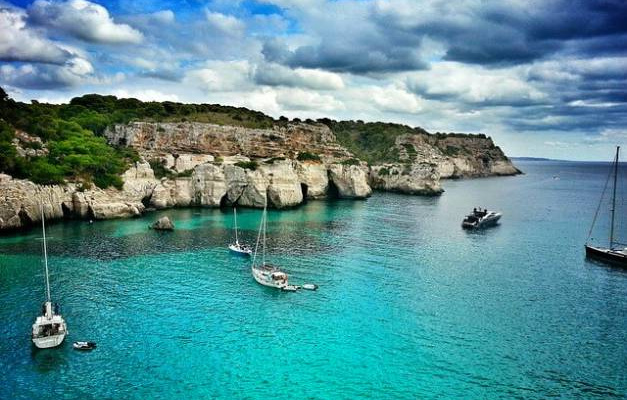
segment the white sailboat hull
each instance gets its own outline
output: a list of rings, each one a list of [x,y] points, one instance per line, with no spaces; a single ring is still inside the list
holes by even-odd
[[[248,256],[252,255],[252,250],[247,248],[243,248],[237,244],[232,244],[228,246],[230,251],[239,255]]]
[[[32,338],[33,343],[36,347],[41,349],[57,347],[63,342],[66,336],[66,332],[61,334],[53,335],[44,337]]]
[[[286,275],[284,280],[277,280],[272,277],[273,273],[277,272],[253,267],[251,268],[253,277],[258,283],[264,286],[276,288],[283,289],[289,286]]]

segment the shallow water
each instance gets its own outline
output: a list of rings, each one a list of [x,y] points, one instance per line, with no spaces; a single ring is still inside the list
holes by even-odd
[[[446,193],[438,199],[379,193],[365,201],[315,201],[293,210],[268,212],[269,260],[283,266],[293,283],[317,283],[320,290],[285,293],[259,286],[251,278],[248,261],[225,250],[232,236],[231,210],[195,209],[169,210],[130,220],[57,223],[48,228],[53,299],[60,302],[71,333],[62,348],[34,351],[27,335],[44,297],[39,230],[20,235],[0,237],[0,353],[4,373],[0,374],[0,398],[32,399],[50,397],[91,399],[268,398],[340,398],[459,399],[625,398],[627,394],[627,272],[584,260],[583,244],[607,173],[607,165],[586,163],[520,162],[524,176],[445,182]],[[476,205],[503,211],[502,225],[477,233],[460,230],[461,217]],[[256,239],[260,210],[238,210],[241,235],[250,243]],[[171,215],[176,225],[175,232],[161,233],[146,229],[148,224],[162,215]],[[72,350],[71,341],[96,340],[99,348],[87,353]],[[603,225],[595,234],[604,241]]]

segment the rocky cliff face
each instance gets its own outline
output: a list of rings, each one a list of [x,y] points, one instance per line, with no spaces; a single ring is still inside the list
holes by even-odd
[[[443,192],[439,179],[514,174],[519,172],[489,138],[480,136],[406,135],[398,137],[395,144],[399,155],[399,162],[370,166],[356,160],[353,154],[337,143],[335,136],[327,126],[320,124],[288,124],[269,129],[253,129],[197,123],[157,123],[138,122],[113,127],[104,133],[111,144],[135,147],[143,159],[125,172],[123,190],[93,188],[84,191],[72,184],[49,186],[36,185],[29,181],[14,179],[7,175],[0,175],[0,230],[17,229],[40,221],[39,203],[43,203],[46,219],[74,218],[93,219],[121,218],[140,215],[147,208],[159,209],[190,206],[213,207],[227,206],[262,207],[267,203],[270,207],[283,208],[296,206],[309,199],[323,198],[332,194],[339,197],[360,199],[370,196],[373,189],[423,195],[437,195]],[[167,172],[166,177],[158,178],[148,161],[160,163]],[[305,152],[310,154],[298,161],[298,155]]]
[[[141,215],[149,207],[157,209],[192,206],[211,207],[230,206],[234,205],[261,208],[267,203],[270,207],[285,208],[301,204],[304,200],[325,197],[329,194],[330,179],[338,189],[338,196],[355,199],[368,197],[371,193],[365,171],[361,169],[354,171],[350,167],[334,164],[328,167],[321,163],[282,160],[260,165],[257,169],[252,170],[229,164],[204,163],[194,166],[191,176],[156,179],[148,162],[139,162],[125,172],[123,190],[93,188],[88,190],[79,190],[74,184],[46,186],[38,185],[25,180],[14,179],[7,175],[0,175],[0,230],[18,229],[41,221],[39,203],[43,204],[46,218],[50,220],[66,218],[97,219],[123,218]]]
[[[322,124],[291,123],[286,125],[278,125],[271,129],[257,129],[192,122],[165,123],[135,122],[125,125],[116,125],[106,131],[105,135],[111,144],[135,147],[141,154],[150,155],[168,154],[173,155],[188,154],[227,157],[228,156],[243,155],[249,158],[274,158],[279,157],[294,158],[298,152],[306,151],[319,154],[325,162],[352,157],[351,153],[337,143],[335,136],[328,127]],[[197,155],[197,159],[190,164],[210,161]]]

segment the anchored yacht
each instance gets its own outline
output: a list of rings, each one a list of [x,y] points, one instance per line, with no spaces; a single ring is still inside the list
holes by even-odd
[[[266,244],[267,216],[267,207],[264,205],[258,236],[252,261],[251,270],[253,277],[259,284],[280,289],[287,291],[293,291],[299,288],[288,283],[288,275],[279,269],[278,267],[265,262]],[[257,257],[260,244],[261,244],[261,260],[260,264]]]
[[[46,295],[46,300],[42,306],[42,315],[38,316],[32,326],[32,341],[37,348],[51,348],[60,345],[64,340],[67,333],[67,326],[59,311],[58,303],[53,306],[51,299],[49,279],[45,227],[45,218],[42,204],[40,207],[41,211],[43,238],[43,246],[45,273]]]
[[[496,225],[503,214],[493,211],[484,210],[475,208],[471,214],[467,215],[464,219],[462,223],[462,228],[469,229],[477,229]]]

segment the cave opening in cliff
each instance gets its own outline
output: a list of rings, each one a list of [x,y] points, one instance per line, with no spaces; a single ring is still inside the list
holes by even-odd
[[[303,198],[303,202],[304,204],[307,200],[308,190],[308,185],[304,183],[302,183],[300,184]]]
[[[339,191],[337,187],[333,181],[331,180],[329,180],[328,189],[328,196],[326,196],[330,199],[336,199],[340,198]]]
[[[18,215],[20,219],[22,227],[23,226],[28,226],[32,224],[33,222],[32,218],[29,216],[27,211],[23,208],[19,211]]]
[[[220,208],[224,208],[232,206],[228,198],[228,194],[224,194],[226,195],[223,195],[220,201]]]
[[[73,217],[73,215],[72,211],[65,203],[61,203],[61,206],[63,214],[64,219],[69,219]]]
[[[145,208],[149,208],[152,196],[152,193],[149,194],[145,196],[141,199],[141,202]]]
[[[95,213],[91,205],[89,205],[87,211],[87,215],[88,219],[92,220],[96,219],[95,217]]]

